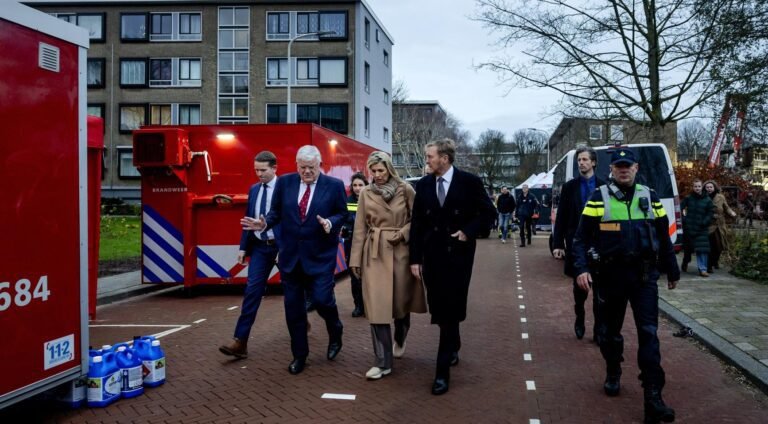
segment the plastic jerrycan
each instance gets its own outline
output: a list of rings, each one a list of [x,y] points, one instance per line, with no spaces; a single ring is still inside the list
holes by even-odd
[[[115,355],[116,362],[120,370],[122,379],[121,391],[122,397],[127,398],[136,397],[144,393],[143,380],[143,371],[142,373],[143,364],[136,351],[125,344],[117,345],[117,351]]]
[[[144,387],[156,387],[164,384],[166,376],[166,361],[164,352],[160,346],[160,341],[148,338],[134,339],[134,348],[143,362]]]
[[[113,353],[110,352],[103,356],[94,356],[88,373],[87,394],[87,405],[90,407],[105,407],[119,399],[121,386],[121,378],[120,371],[114,362]],[[106,356],[111,356],[107,360]]]

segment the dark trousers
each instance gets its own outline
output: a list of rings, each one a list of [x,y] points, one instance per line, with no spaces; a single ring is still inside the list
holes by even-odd
[[[350,278],[351,292],[355,308],[360,308],[358,309],[364,310],[363,296],[362,291],[362,281],[349,271]],[[347,262],[347,266],[349,266],[349,262],[351,251],[351,246],[352,242],[351,238],[346,238],[348,239],[344,239],[345,257]]]
[[[585,319],[585,304],[590,292],[581,289],[578,285],[574,276],[573,281],[573,287],[574,309],[577,322],[584,326]],[[599,308],[599,296],[597,292],[597,285],[594,283],[592,293],[593,330],[593,336],[597,342],[602,339],[604,329],[600,328],[602,324],[600,321]]]
[[[521,244],[525,244],[526,239],[528,244],[531,244],[532,230],[532,217],[526,217],[522,216],[518,218],[520,222],[520,234]]]
[[[325,321],[330,341],[341,341],[343,326],[340,320],[334,294],[334,272],[332,267],[324,274],[310,275],[305,273],[299,261],[290,273],[282,273],[282,283],[284,290],[284,304],[286,321],[291,339],[291,350],[294,358],[306,358],[309,352],[307,333],[307,313],[305,305],[305,290],[309,289],[312,297],[312,301],[318,313]]]
[[[459,327],[459,322],[439,323],[440,332],[440,336],[437,359],[436,376],[439,377],[448,377],[449,373],[451,358],[452,360],[453,353],[460,351],[461,343]]]
[[[710,253],[708,258],[709,262],[709,268],[719,267],[719,262],[722,252],[722,241],[720,238],[720,234],[718,230],[717,230],[709,234],[710,248]]]
[[[603,303],[600,309],[601,318],[606,328],[605,337],[600,346],[601,352],[606,362],[608,373],[621,374],[620,364],[623,360],[624,340],[621,333],[628,302],[631,306],[638,336],[638,365],[641,371],[640,378],[644,387],[651,385],[661,388],[665,381],[665,375],[661,366],[660,343],[657,335],[658,321],[658,292],[657,281],[660,273],[651,265],[644,273],[644,264],[631,263],[618,263],[601,266],[598,278],[598,294]]]
[[[271,270],[273,269],[278,252],[278,248],[274,244],[270,246],[262,242],[258,242],[251,253],[248,268],[248,276],[240,315],[235,328],[234,337],[242,341],[247,341],[254,322],[262,299],[266,291],[267,283]]]

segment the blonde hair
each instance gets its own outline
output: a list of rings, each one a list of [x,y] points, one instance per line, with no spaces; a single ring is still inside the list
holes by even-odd
[[[373,151],[369,156],[367,162],[367,166],[369,169],[374,165],[379,164],[383,164],[392,178],[399,183],[403,183],[404,182],[400,177],[395,169],[390,156],[388,153],[381,151]]]

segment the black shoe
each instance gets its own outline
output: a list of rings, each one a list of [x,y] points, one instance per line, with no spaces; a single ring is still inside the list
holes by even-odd
[[[661,390],[655,387],[651,387],[644,390],[644,423],[649,424],[658,424],[660,421],[665,423],[674,422],[675,418],[675,411],[666,405],[661,397]]]
[[[687,272],[688,270],[688,263],[685,262],[681,264],[681,269],[683,272]]]
[[[445,377],[436,377],[433,383],[432,389],[431,391],[433,395],[441,395],[447,393],[449,389],[449,378]]]
[[[328,346],[327,355],[327,359],[330,360],[334,360],[337,356],[341,350],[342,346],[342,342],[340,338],[336,341],[330,342]]]
[[[364,315],[362,308],[356,306],[353,310],[351,316],[354,317],[360,317]]]
[[[304,370],[306,362],[306,358],[294,358],[294,359],[290,364],[288,368],[289,372],[293,375],[296,375],[300,373]]]
[[[578,320],[578,318],[576,322],[574,325],[574,331],[577,338],[577,339],[581,340],[584,336],[585,332],[585,326],[583,320]]]
[[[525,243],[522,243],[518,246],[521,247],[525,247]]]
[[[459,361],[459,357],[458,352],[453,352],[451,358],[450,362],[450,366],[454,366],[458,365]]]
[[[606,378],[604,385],[604,390],[607,396],[614,397],[619,395],[620,389],[620,374],[616,375],[616,374],[613,375],[609,374]]]

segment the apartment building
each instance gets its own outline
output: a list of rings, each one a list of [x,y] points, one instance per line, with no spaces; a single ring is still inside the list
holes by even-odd
[[[548,140],[551,158],[551,163],[554,164],[570,150],[579,145],[599,146],[619,142],[623,144],[653,143],[653,137],[650,127],[625,120],[608,119],[602,120],[586,118],[563,118]],[[666,124],[665,129],[665,143],[673,163],[676,163],[677,151],[677,126],[675,122]]]
[[[415,177],[423,175],[425,162],[424,149],[427,143],[437,138],[449,137],[448,116],[445,110],[437,100],[411,100],[397,103],[392,105],[393,125],[394,129],[392,146],[393,164],[395,168],[402,177]]]
[[[131,132],[143,125],[285,123],[288,117],[287,94],[290,75],[292,117],[294,122],[313,122],[385,151],[391,152],[392,111],[390,101],[393,39],[365,0],[180,1],[80,0],[76,1],[28,0],[23,3],[89,30],[91,41],[88,57],[88,112],[105,119],[105,173],[102,195],[130,200],[140,199],[139,174],[133,164]]]

